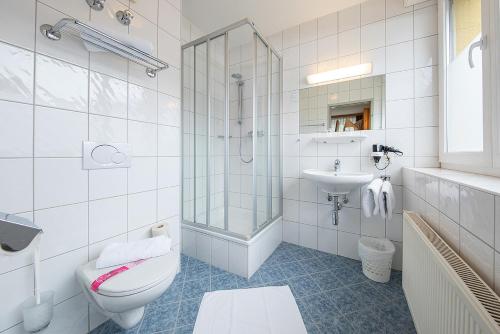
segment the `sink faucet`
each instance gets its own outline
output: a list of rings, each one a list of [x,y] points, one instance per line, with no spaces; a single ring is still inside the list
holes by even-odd
[[[334,166],[334,170],[335,172],[339,172],[340,170],[340,166],[341,162],[338,158],[337,160],[336,158]]]

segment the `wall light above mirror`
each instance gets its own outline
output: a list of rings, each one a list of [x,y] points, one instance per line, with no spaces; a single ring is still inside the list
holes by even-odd
[[[301,89],[299,95],[300,133],[343,132],[382,129],[385,123],[385,75],[373,76],[332,83]]]

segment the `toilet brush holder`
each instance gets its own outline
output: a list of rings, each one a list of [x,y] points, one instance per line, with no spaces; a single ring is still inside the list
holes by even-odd
[[[38,304],[37,303],[36,296],[33,296],[27,299],[22,305],[22,310],[24,325],[24,329],[28,332],[32,333],[37,332],[45,328],[49,325],[52,318],[53,312],[53,305],[54,291],[47,291],[40,294],[40,300]]]

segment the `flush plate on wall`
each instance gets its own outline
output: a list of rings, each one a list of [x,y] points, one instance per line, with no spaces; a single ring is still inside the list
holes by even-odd
[[[83,142],[83,169],[95,169],[118,168],[126,168],[131,166],[130,148],[128,143],[107,143],[87,142]]]

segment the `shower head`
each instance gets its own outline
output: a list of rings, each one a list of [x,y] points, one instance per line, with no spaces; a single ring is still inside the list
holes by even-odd
[[[242,79],[242,75],[239,73],[233,73],[232,76],[233,79],[240,80]]]

